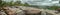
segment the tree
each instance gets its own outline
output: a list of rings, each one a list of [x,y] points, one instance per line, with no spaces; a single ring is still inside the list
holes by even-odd
[[[0,7],[2,7],[7,3],[5,1],[0,0]]]
[[[16,1],[15,3],[21,4],[21,1]]]
[[[30,6],[28,5],[30,4],[26,3],[22,6]]]

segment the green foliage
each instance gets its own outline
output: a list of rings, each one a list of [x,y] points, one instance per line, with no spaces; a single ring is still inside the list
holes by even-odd
[[[55,10],[59,7],[54,5],[49,8],[50,9]]]
[[[29,6],[29,4],[27,3],[25,3],[24,6]]]
[[[0,0],[0,8],[2,5],[2,0]]]
[[[2,0],[0,0],[0,5],[2,2]]]
[[[21,1],[15,1],[17,2],[10,1],[12,2],[8,2],[2,1],[4,2],[0,2],[0,5],[1,7],[6,6],[29,6],[29,4],[28,3],[22,4]]]

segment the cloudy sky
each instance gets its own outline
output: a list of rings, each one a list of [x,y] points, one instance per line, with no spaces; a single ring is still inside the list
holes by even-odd
[[[43,5],[52,6],[52,4],[60,3],[59,2],[59,0],[21,0],[24,2],[28,2],[29,4],[36,5]]]

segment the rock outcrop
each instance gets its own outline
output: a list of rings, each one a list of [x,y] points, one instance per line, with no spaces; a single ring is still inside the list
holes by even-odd
[[[40,13],[40,9],[30,7],[20,6],[12,6],[10,7],[6,6],[8,7],[3,7],[3,9],[6,13],[8,15],[20,15],[31,14],[36,14]],[[25,12],[26,11],[28,12]]]
[[[6,7],[1,8],[3,9],[3,12],[0,12],[1,15],[60,15],[60,14],[55,14],[55,11],[53,10],[44,9],[46,10],[43,9],[40,9],[32,7],[28,7],[22,6],[9,6],[11,7],[8,6]]]

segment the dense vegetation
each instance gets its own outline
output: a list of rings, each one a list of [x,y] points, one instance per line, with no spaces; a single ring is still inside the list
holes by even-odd
[[[55,10],[60,7],[54,5],[50,7],[47,9],[54,10]]]
[[[0,0],[0,4],[1,8],[3,6],[29,6],[29,4],[27,3],[22,4],[21,1],[12,2],[14,1],[8,2]]]

